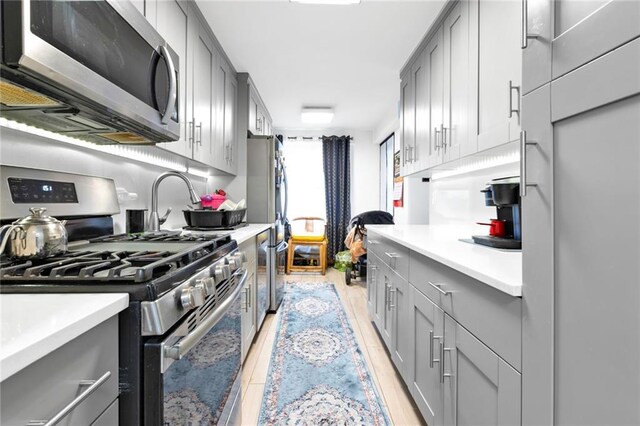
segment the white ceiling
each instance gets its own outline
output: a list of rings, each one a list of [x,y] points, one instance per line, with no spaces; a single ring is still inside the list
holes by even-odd
[[[329,106],[334,108],[335,116],[329,128],[372,130],[386,124],[396,116],[399,93],[399,71],[446,2],[442,0],[412,1],[393,0],[381,1],[363,0],[362,4],[345,6],[311,5],[291,3],[287,0],[244,1],[240,0],[197,0],[200,8],[237,71],[250,73],[274,121],[274,127],[282,129],[310,129],[318,126],[304,125],[299,121],[302,106]]]

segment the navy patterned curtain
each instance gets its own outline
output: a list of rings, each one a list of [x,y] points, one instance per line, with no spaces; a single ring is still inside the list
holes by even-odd
[[[323,161],[325,184],[326,211],[328,244],[327,255],[331,264],[336,253],[343,250],[348,226],[351,214],[350,189],[350,136],[323,136]]]

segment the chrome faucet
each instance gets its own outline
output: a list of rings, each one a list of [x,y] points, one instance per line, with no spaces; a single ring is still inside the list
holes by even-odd
[[[158,216],[158,188],[161,181],[170,176],[175,176],[181,178],[187,185],[192,203],[194,204],[202,202],[200,198],[196,193],[190,180],[185,174],[175,171],[168,171],[158,176],[155,180],[152,187],[151,202],[152,206],[149,219],[149,225],[150,231],[160,231],[160,225],[164,223],[172,210],[170,207],[162,218]]]

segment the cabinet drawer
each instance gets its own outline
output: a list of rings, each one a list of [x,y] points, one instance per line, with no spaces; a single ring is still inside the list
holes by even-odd
[[[376,255],[397,274],[406,280],[409,275],[409,249],[387,238],[381,236],[369,231],[370,235],[367,236],[367,250],[372,252]]]
[[[429,258],[411,251],[411,256],[409,268],[409,282],[432,300],[454,319],[519,371],[521,367],[521,299],[506,294]]]
[[[0,424],[13,425],[25,425],[34,420],[50,420],[72,401],[88,388],[82,381],[96,381],[107,374],[111,375],[102,384],[62,420],[63,425],[71,419],[71,423],[89,425],[101,415],[118,396],[118,317],[114,316],[51,353],[2,382],[2,394],[0,398]]]

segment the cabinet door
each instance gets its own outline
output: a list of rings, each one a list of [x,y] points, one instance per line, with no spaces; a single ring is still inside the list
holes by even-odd
[[[391,287],[389,291],[389,304],[390,310],[388,312],[391,317],[391,344],[390,351],[393,362],[405,381],[408,381],[407,369],[410,356],[411,336],[409,323],[410,289],[408,282],[391,270],[390,278],[391,280]]]
[[[375,255],[369,253],[367,260],[367,304],[370,321],[375,321],[375,316],[377,309],[377,283],[376,283],[378,268],[379,268],[378,261]]]
[[[640,36],[640,2],[625,0],[590,0],[586,1],[556,0],[553,4],[555,21],[552,47],[553,79],[557,78]]]
[[[218,52],[217,57],[217,65],[215,75],[215,99],[214,103],[215,115],[214,138],[214,165],[217,169],[224,170],[228,167],[229,161],[229,154],[228,149],[225,145],[225,126],[226,120],[225,116],[226,112],[225,103],[227,86],[228,72],[224,64],[222,56]]]
[[[477,138],[478,150],[480,151],[518,139],[519,134],[519,96],[516,88],[520,86],[521,76],[522,56],[520,44],[521,16],[521,3],[514,1],[500,2],[489,0],[471,0],[470,5],[470,49],[474,75],[471,81],[478,86],[473,93],[475,98],[474,133]]]
[[[192,78],[193,74],[192,45],[192,34],[197,22],[186,1],[178,0],[157,1],[157,30],[179,57],[179,90],[178,115],[180,123],[180,137],[178,141],[157,144],[162,148],[186,157],[192,157],[192,117]]]
[[[426,47],[426,51],[428,97],[429,131],[429,156],[427,162],[430,167],[440,164],[443,160],[444,96],[444,56],[443,33],[443,27],[440,27],[434,35]]]
[[[408,376],[407,384],[417,406],[428,425],[435,426],[442,424],[443,404],[443,388],[441,384],[439,349],[439,344],[444,335],[444,312],[430,300],[411,285],[411,294],[409,310],[409,329],[411,341],[407,372]]]
[[[521,390],[520,374],[445,313],[444,318],[444,340],[440,350],[441,368],[441,378],[444,388],[444,425],[501,425],[510,426],[520,424]]]
[[[388,349],[391,345],[391,317],[389,303],[389,291],[391,288],[391,282],[389,272],[389,268],[384,263],[380,262],[380,268],[378,278],[379,278],[377,296],[378,302],[377,323],[378,329]]]
[[[257,135],[257,127],[258,129],[257,123],[258,119],[257,108],[257,103],[254,97],[253,92],[253,87],[250,88],[249,107],[248,129],[253,135]]]
[[[525,33],[533,37],[526,39],[526,45],[521,42],[522,52],[522,95],[526,94],[537,88],[551,81],[552,75],[551,65],[552,31],[553,26],[551,8],[552,10],[553,0],[527,0],[522,7],[527,7],[527,21],[526,26],[521,29],[523,37]]]
[[[208,165],[214,165],[214,140],[213,135],[215,111],[213,107],[214,95],[214,75],[216,60],[215,47],[205,23],[198,23],[195,39],[193,65],[193,112],[192,117],[193,123],[193,159]]]
[[[228,165],[225,169],[228,173],[235,174],[237,170],[238,155],[237,151],[236,130],[236,113],[237,91],[237,81],[235,76],[229,66],[227,64],[227,72],[225,92],[225,107],[224,142],[225,148],[228,152]]]
[[[429,131],[430,127],[429,123],[428,86],[428,73],[427,54],[423,51],[412,68],[412,73],[414,92],[415,124],[414,147],[412,154],[414,172],[425,170],[428,166],[429,140]]]
[[[401,170],[403,176],[412,173],[411,160],[411,155],[410,153],[413,148],[414,139],[415,119],[414,109],[413,86],[410,72],[402,76],[401,83]]]
[[[640,314],[640,221],[640,82],[640,38],[629,43],[553,82],[551,88],[553,135],[552,168],[549,172],[553,175],[553,266],[555,289],[553,301],[554,313],[554,361],[554,413],[557,424],[598,424],[619,425],[640,424]],[[613,211],[621,232],[614,232],[595,225],[610,217]],[[605,335],[607,342],[624,342],[618,351],[596,340]],[[598,179],[587,180],[590,171],[598,170]]]
[[[242,334],[242,359],[244,360],[252,343],[256,333],[256,316],[255,301],[256,297],[255,268],[255,263],[254,266],[249,269],[249,273],[246,282],[242,291],[242,316],[241,320]]]
[[[468,125],[470,113],[469,82],[470,77],[469,68],[469,33],[468,10],[469,5],[468,1],[462,1],[455,6],[444,21],[444,48],[445,80],[444,85],[445,89],[444,104],[444,161],[450,161],[477,151],[477,138],[470,138]]]

